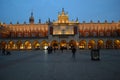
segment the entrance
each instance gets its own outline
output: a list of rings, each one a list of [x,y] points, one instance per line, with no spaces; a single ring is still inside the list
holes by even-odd
[[[91,49],[92,49],[96,48],[96,44],[94,40],[90,40],[88,44],[88,48]]]
[[[59,47],[59,43],[55,40],[54,39],[51,43],[52,48],[54,49],[58,49]]]
[[[38,41],[37,40],[33,42],[33,48],[36,49],[40,49],[40,45]]]
[[[98,40],[97,47],[97,48],[101,49],[104,48],[104,41],[102,40]]]
[[[67,49],[67,44],[66,40],[62,40],[60,43],[60,50],[62,48],[63,49]]]
[[[77,45],[76,46],[76,41],[75,40],[71,40],[69,43],[69,49],[73,48],[72,47],[72,46],[76,47]]]
[[[24,43],[25,49],[32,49],[31,42],[30,41],[27,41]]]
[[[79,49],[85,49],[87,44],[88,43],[84,40],[81,40],[79,43]]]
[[[45,51],[48,47],[48,42],[44,40],[45,41],[42,41],[40,45],[41,45],[41,49],[45,49]]]

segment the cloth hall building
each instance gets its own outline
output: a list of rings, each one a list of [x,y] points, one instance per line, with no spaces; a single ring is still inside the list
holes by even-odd
[[[71,46],[75,46],[78,49],[90,49],[94,48],[109,49],[115,48],[116,49],[120,49],[120,21],[118,22],[113,22],[115,21],[110,22],[110,23],[105,20],[105,22],[101,23],[100,21],[96,22],[93,22],[92,20],[88,23],[87,24],[84,20],[82,23],[80,23],[77,18],[75,21],[70,21],[69,18],[68,14],[65,13],[64,9],[62,9],[61,13],[58,14],[58,20],[54,21],[50,21],[50,19],[45,23],[41,23],[41,21],[40,19],[38,24],[34,23],[34,17],[32,12],[31,15],[29,19],[29,23],[24,22],[24,24],[19,24],[19,22],[15,23],[17,24],[12,24],[12,22],[10,22],[10,24],[1,23],[0,26],[0,48],[3,48],[13,50],[19,50],[38,49],[45,49],[49,46],[52,46],[52,48],[61,49],[59,48],[63,47],[70,50]]]

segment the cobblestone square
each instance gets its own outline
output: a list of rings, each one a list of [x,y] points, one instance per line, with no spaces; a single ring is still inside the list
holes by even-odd
[[[1,55],[0,53],[0,80],[120,80],[120,63],[119,65],[120,59],[120,50],[116,50],[115,49],[111,50],[100,50],[100,61],[92,61],[91,58],[90,54],[90,50],[77,50],[75,57],[75,58],[72,57],[72,53],[70,50],[66,50],[62,53],[58,49],[57,51],[52,53],[53,54],[47,54],[47,51],[42,50],[20,51],[11,51],[11,53],[12,55],[5,56],[7,55]]]

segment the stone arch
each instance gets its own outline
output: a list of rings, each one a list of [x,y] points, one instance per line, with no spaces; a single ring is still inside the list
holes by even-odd
[[[104,48],[104,41],[102,40],[98,40],[97,44],[97,48],[101,48],[99,49]]]
[[[114,48],[119,49],[120,49],[120,40],[114,40]]]
[[[33,43],[33,48],[36,49],[40,49],[40,45],[39,41],[35,40]]]
[[[107,40],[106,43],[106,48],[110,49],[113,48],[113,41],[111,40]]]
[[[96,44],[95,40],[90,40],[88,43],[88,47],[89,49],[93,49],[96,48]]]
[[[18,49],[23,49],[24,48],[23,44],[21,40],[18,40],[16,43],[17,49],[20,50]]]
[[[60,49],[63,48],[63,49],[67,49],[67,41],[65,40],[61,40],[60,43]]]
[[[53,40],[51,43],[52,48],[58,49],[59,48],[59,44],[57,40]]]
[[[47,41],[43,40],[40,44],[40,48],[43,49],[47,49],[49,45]]]
[[[69,43],[69,48],[73,47],[71,46],[77,47],[76,41],[74,40],[70,40]]]
[[[81,40],[79,43],[79,48],[81,49],[85,49],[87,45],[87,44],[86,40]]]
[[[32,47],[31,42],[27,40],[26,42],[25,40],[24,47],[24,48],[28,50],[28,49],[32,49]]]
[[[16,49],[17,48],[15,42],[13,41],[9,41],[7,47],[7,49]]]

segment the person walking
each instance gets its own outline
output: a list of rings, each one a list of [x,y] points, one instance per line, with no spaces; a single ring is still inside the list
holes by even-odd
[[[72,57],[75,58],[76,49],[73,45],[72,50]]]
[[[48,46],[47,51],[48,49],[48,54],[52,53],[50,51],[50,46]]]
[[[2,54],[5,55],[5,48],[2,48]]]

